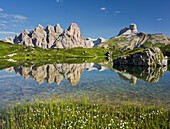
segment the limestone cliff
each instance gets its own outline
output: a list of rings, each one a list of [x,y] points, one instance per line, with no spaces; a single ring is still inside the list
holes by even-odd
[[[90,46],[91,45],[87,44],[85,38],[81,35],[80,30],[80,29],[77,24],[73,23],[72,23],[69,28],[64,31],[63,30],[58,23],[56,26],[47,25],[45,29],[44,28],[43,26],[39,25],[31,31],[29,33],[28,30],[25,30],[19,34],[16,35],[14,39],[12,37],[8,37],[5,39],[7,42],[11,42],[11,43],[24,45],[36,47],[47,48],[69,48],[78,47],[89,48]]]

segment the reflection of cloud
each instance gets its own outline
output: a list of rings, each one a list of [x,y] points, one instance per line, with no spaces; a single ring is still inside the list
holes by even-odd
[[[115,14],[120,14],[122,12],[118,11],[115,11]]]
[[[105,11],[106,9],[107,8],[104,7],[100,8],[100,10]]]
[[[4,9],[0,8],[0,12],[4,11],[2,10]]]
[[[0,34],[8,35],[9,34],[18,34],[15,32],[10,32],[4,31],[0,31]]]
[[[162,18],[158,18],[157,21],[162,21]]]
[[[2,75],[4,76],[0,76],[0,78],[6,78],[18,76],[19,75]]]

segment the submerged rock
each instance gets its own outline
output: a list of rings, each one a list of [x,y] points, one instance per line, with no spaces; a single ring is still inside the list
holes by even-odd
[[[135,54],[128,55],[120,57],[114,60],[113,61],[114,65],[136,66],[154,66],[158,67],[161,66],[165,66],[167,65],[167,61],[168,61],[163,55],[163,54],[159,48],[151,48],[149,49],[145,49],[144,51],[135,53]]]

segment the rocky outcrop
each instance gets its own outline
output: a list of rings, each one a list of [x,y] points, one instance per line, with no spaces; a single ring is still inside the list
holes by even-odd
[[[98,39],[93,39],[89,37],[87,38],[86,39],[87,44],[88,44],[92,47],[94,47],[101,43],[106,41],[107,40],[101,37],[97,38]]]
[[[45,48],[69,48],[78,47],[89,48],[90,46],[91,45],[87,44],[85,38],[81,35],[80,30],[80,29],[77,24],[73,23],[72,23],[69,28],[64,31],[63,30],[58,23],[56,26],[47,25],[45,29],[44,28],[43,26],[39,25],[31,31],[29,33],[28,30],[24,30],[21,34],[17,34],[13,40],[11,37],[6,38],[7,43],[8,42],[12,42],[16,44],[26,45],[29,46]]]
[[[143,32],[138,33],[137,26],[136,24],[132,24],[127,28],[121,29],[118,35],[118,36],[112,38],[107,41],[104,42],[98,45],[97,46],[97,47],[102,48],[106,48],[126,50],[142,47],[148,47],[148,43],[149,45],[149,47],[153,47],[159,45],[157,46],[166,45],[170,44],[170,38],[169,38],[163,34],[147,34]]]
[[[73,23],[72,23],[68,29],[63,32],[55,42],[53,46],[51,47],[62,48],[70,48],[77,47],[88,48],[90,47],[86,42],[85,38],[81,35],[80,30],[80,29],[77,24]]]
[[[159,48],[152,48],[148,49],[145,49],[145,50],[141,52],[137,52],[133,54],[123,56],[118,58],[114,60],[113,61],[114,65],[118,65],[133,66],[152,66],[156,67],[165,66],[167,65],[167,60],[163,55]]]
[[[133,34],[137,34],[138,32],[136,24],[130,24],[129,28],[126,27],[126,28],[121,29],[118,35],[118,36],[129,35]]]
[[[14,41],[12,40],[15,40],[11,37],[6,37],[5,40],[6,42],[13,43]]]

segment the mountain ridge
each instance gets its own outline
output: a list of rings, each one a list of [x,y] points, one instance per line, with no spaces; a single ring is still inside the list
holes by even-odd
[[[27,29],[26,29],[19,34],[16,35],[14,39],[12,37],[8,37],[5,39],[6,41],[11,43],[24,45],[36,47],[47,48],[69,48],[78,47],[89,48],[91,44],[87,44],[85,38],[81,35],[80,30],[80,29],[76,23],[72,23],[69,27],[68,29],[64,30],[61,28],[59,24],[58,24],[55,26],[47,25],[45,29],[40,23],[38,26],[29,32],[28,31]]]
[[[169,45],[170,43],[170,38],[161,33],[152,34],[148,34],[143,32],[139,32],[138,34],[137,25],[135,24],[130,24],[129,28],[125,27],[126,28],[121,29],[118,35],[110,39],[109,40],[98,45],[95,47],[111,49],[116,49],[127,50],[142,47],[147,47],[156,46]]]
[[[94,47],[110,49],[127,50],[142,47],[155,47],[153,46],[160,47],[170,44],[170,38],[161,33],[153,34],[149,34],[142,32],[138,32],[136,23],[130,24],[129,27],[126,27],[120,30],[117,36],[111,38],[111,39],[107,40],[103,38],[100,37],[96,39],[89,38],[89,37],[85,39],[81,34],[80,29],[76,23],[72,23],[68,28],[69,29],[63,30],[58,23],[56,26],[47,25],[45,29],[40,23],[38,26],[29,32],[28,31],[27,29],[16,35],[14,39],[12,37],[8,37],[4,40],[11,43],[25,45],[29,46],[45,48],[45,49],[50,48],[75,48],[73,47],[90,48]]]

